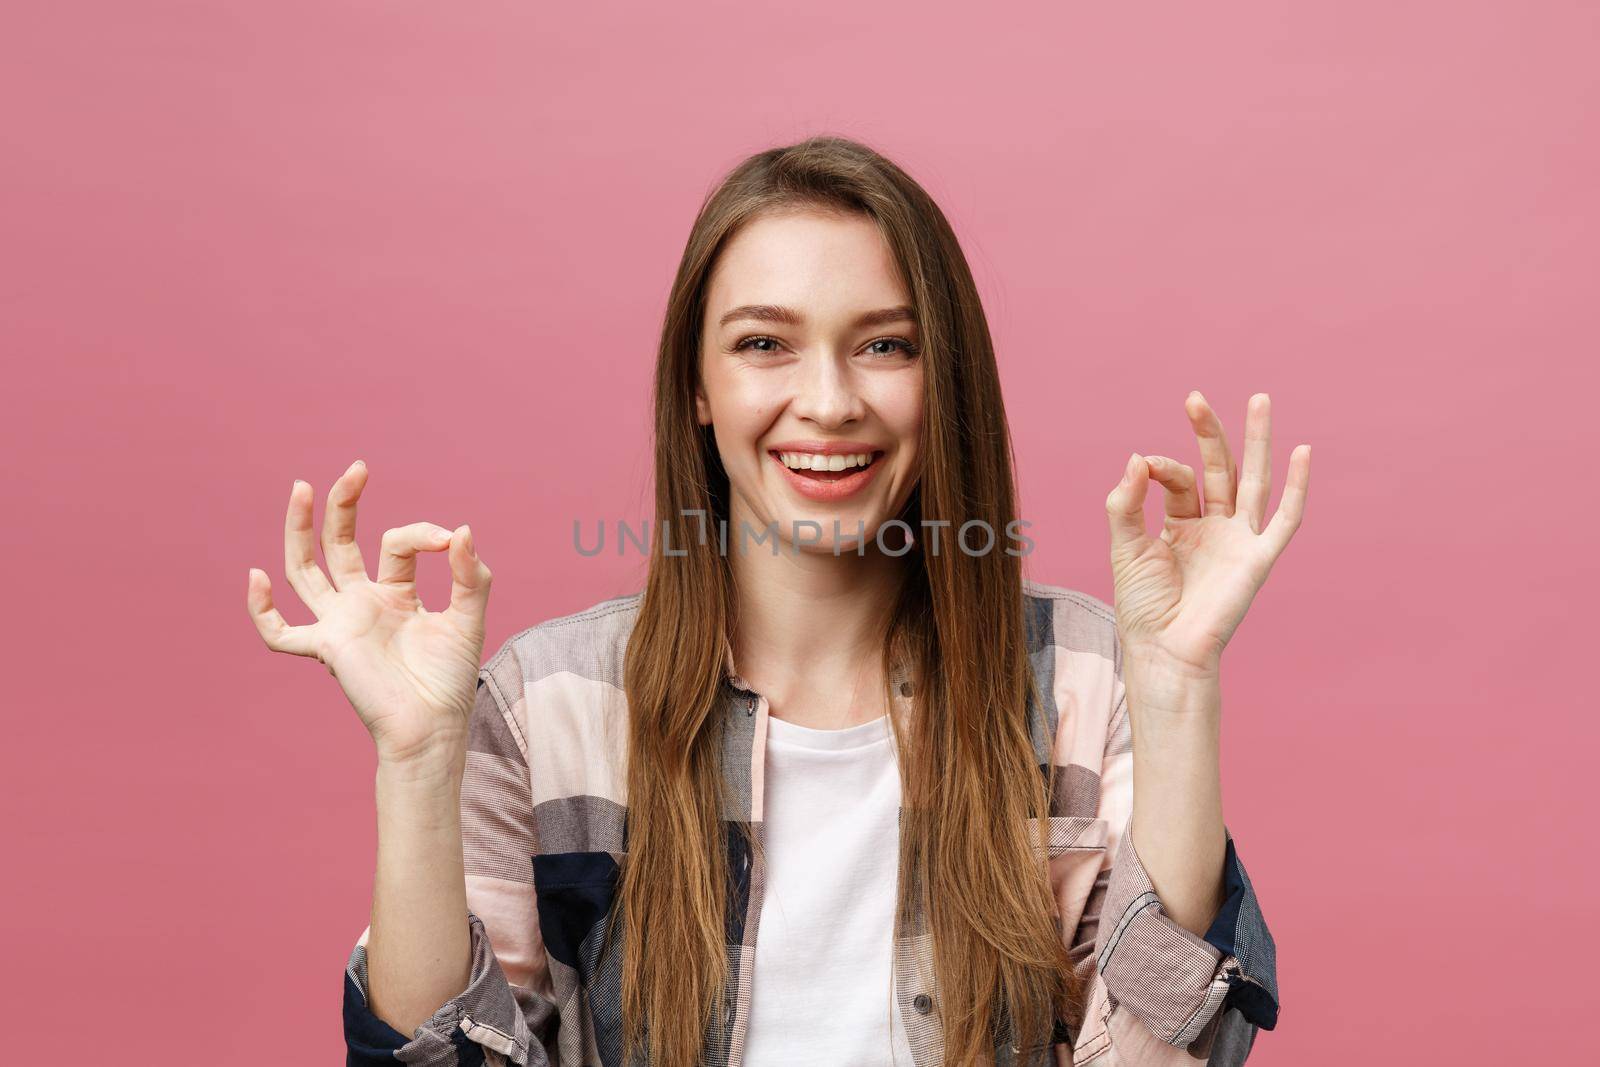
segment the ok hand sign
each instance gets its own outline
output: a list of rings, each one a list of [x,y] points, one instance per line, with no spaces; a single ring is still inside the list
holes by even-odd
[[[367,467],[359,459],[332,485],[328,497],[320,540],[329,574],[318,566],[312,527],[312,489],[297,479],[291,489],[285,527],[285,566],[289,585],[317,618],[313,624],[290,627],[275,606],[267,573],[251,567],[247,587],[248,612],[270,650],[320,659],[339,682],[387,762],[401,762],[464,751],[468,716],[473,706],[483,643],[491,573],[476,553],[468,525],[452,531],[425,521],[391,529],[383,534],[376,580],[369,578],[356,541],[356,505],[367,478]],[[417,553],[447,551],[452,575],[451,601],[443,612],[428,612],[416,594]]]
[[[1122,482],[1107,496],[1117,620],[1124,644],[1140,658],[1188,672],[1214,675],[1220,667],[1220,656],[1273,565],[1300,525],[1309,481],[1310,445],[1297,446],[1290,455],[1287,482],[1278,509],[1268,523],[1264,515],[1271,491],[1271,418],[1269,397],[1264,392],[1251,396],[1246,417],[1243,472],[1235,466],[1220,420],[1201,394],[1193,391],[1186,400],[1186,412],[1197,438],[1204,471],[1201,487],[1191,467],[1166,457],[1132,455]],[[1143,505],[1151,479],[1165,488],[1165,526],[1157,538],[1146,534]]]

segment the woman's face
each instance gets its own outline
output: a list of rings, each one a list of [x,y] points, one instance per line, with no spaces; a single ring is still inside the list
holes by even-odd
[[[700,424],[710,424],[732,489],[728,551],[734,552],[741,522],[749,523],[749,541],[774,523],[781,540],[810,551],[833,552],[837,520],[840,551],[853,551],[859,537],[874,538],[880,524],[896,516],[917,482],[923,397],[920,339],[907,291],[890,248],[871,218],[806,210],[763,215],[745,224],[724,246],[708,283],[697,407]]]

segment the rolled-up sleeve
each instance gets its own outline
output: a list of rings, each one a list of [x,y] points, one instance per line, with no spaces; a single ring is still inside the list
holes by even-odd
[[[538,917],[532,865],[534,835],[530,778],[524,738],[525,692],[515,654],[504,647],[479,673],[476,701],[469,723],[467,763],[462,787],[461,808],[471,962],[469,984],[408,1036],[371,1012],[366,949],[370,926],[349,954],[344,977],[343,1019],[349,1067],[399,1062],[430,1067],[466,1067],[478,1064],[511,1064],[517,1067],[549,1067],[558,1019]]]
[[[1223,904],[1202,938],[1169,918],[1137,854],[1131,834],[1125,827],[1111,870],[1098,928],[1096,964],[1110,994],[1120,1007],[1135,1014],[1156,1037],[1170,1045],[1186,1047],[1201,1039],[1221,1011],[1236,1008],[1244,1021],[1260,1029],[1273,1030],[1279,1013],[1274,944],[1247,874],[1240,860],[1231,833],[1227,833]]]
[[[350,955],[344,978],[344,1023],[349,1067],[399,1062],[430,1067],[459,1067],[485,1063],[484,1048],[499,1054],[504,1062],[524,1067],[545,1067],[549,1062],[545,1050],[534,1037],[529,1021],[547,1015],[551,1009],[523,991],[522,996],[510,985],[491,948],[491,942],[480,918],[469,913],[472,962],[468,988],[437,1010],[412,1036],[404,1035],[379,1018],[369,1009],[365,934]]]

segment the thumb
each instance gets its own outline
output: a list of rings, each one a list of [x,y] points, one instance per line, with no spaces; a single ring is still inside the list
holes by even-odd
[[[1139,453],[1132,453],[1122,480],[1107,496],[1106,503],[1111,535],[1111,549],[1114,556],[1121,547],[1137,542],[1146,536],[1144,506],[1149,484],[1148,465]]]
[[[488,568],[477,555],[475,542],[469,525],[464,525],[455,531],[448,552],[452,581],[450,604],[446,613],[455,616],[454,621],[482,632],[492,576]]]

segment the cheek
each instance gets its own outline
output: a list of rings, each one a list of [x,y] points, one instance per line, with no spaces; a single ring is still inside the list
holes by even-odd
[[[906,373],[884,383],[873,403],[873,408],[902,449],[914,452],[920,442],[924,408],[921,373]]]
[[[725,464],[741,465],[754,443],[767,429],[776,406],[768,390],[750,376],[723,373],[710,375],[703,379],[703,387],[719,447],[723,454]]]
[[[722,361],[713,355],[702,363],[700,388],[708,411],[714,422],[731,427],[741,419],[750,403],[748,383],[741,380],[741,376],[732,372]]]

